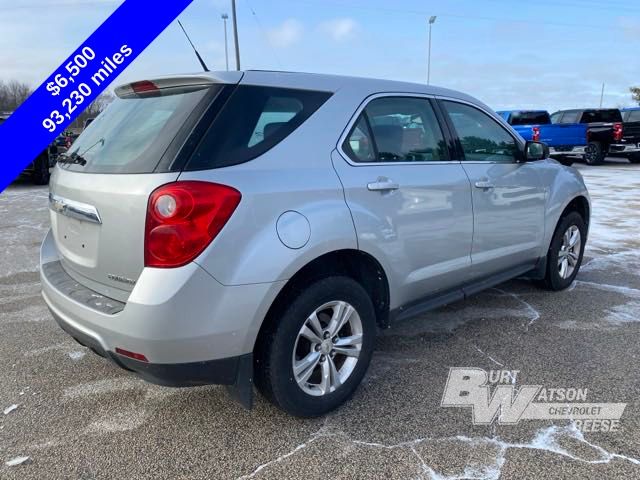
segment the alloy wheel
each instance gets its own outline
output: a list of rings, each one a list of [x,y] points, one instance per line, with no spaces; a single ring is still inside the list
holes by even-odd
[[[570,277],[577,268],[581,249],[581,236],[579,228],[575,225],[571,225],[564,233],[558,256],[558,268],[559,274],[562,279],[566,279]]]
[[[298,333],[293,351],[292,362],[294,377],[299,387],[306,393],[313,396],[322,396],[336,391],[350,376],[357,365],[362,346],[363,334],[363,328],[361,318],[353,306],[343,301],[331,301],[320,306],[309,315]]]

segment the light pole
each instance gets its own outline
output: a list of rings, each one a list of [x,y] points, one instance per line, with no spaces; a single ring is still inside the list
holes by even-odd
[[[240,63],[240,54],[238,36],[237,22],[236,5],[236,0],[232,0],[232,16],[234,36],[235,48],[236,66],[236,70],[241,70]]]
[[[227,26],[228,14],[224,13],[220,16],[223,20],[224,24],[224,40],[225,52],[226,70],[229,71],[229,66],[228,49],[227,30]]]
[[[428,52],[428,68],[427,85],[431,84],[430,83],[431,58],[431,54],[432,34],[432,27],[435,22],[437,18],[436,16],[431,16],[428,21],[429,25],[429,29]]]
[[[600,101],[600,108],[602,108],[603,102],[604,93],[605,89],[605,84],[603,81],[602,87]]]

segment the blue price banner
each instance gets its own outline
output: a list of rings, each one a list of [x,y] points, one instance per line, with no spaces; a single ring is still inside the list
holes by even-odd
[[[111,83],[193,0],[173,0],[165,2],[150,2],[146,0],[125,0],[111,16],[58,67],[50,76],[0,127],[0,145],[10,145],[0,165],[0,193],[4,189]]]

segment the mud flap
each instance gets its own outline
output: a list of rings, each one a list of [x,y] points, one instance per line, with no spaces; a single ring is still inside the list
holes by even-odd
[[[253,354],[248,354],[240,357],[238,363],[237,374],[235,383],[230,385],[226,385],[227,392],[233,399],[237,401],[246,409],[251,409],[253,405],[253,399],[254,395],[253,388]]]

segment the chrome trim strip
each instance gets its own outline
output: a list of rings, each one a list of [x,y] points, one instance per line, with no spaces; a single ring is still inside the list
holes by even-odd
[[[55,212],[82,221],[86,221],[98,224],[102,224],[101,218],[97,210],[94,206],[71,200],[49,193],[49,208]]]

